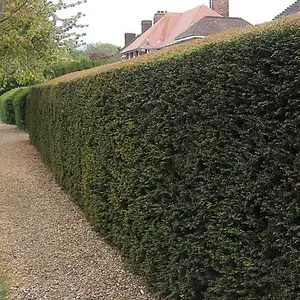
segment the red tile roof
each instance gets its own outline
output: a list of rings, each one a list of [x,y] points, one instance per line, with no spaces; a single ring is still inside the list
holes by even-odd
[[[175,38],[180,34],[186,30],[195,23],[201,19],[206,16],[222,16],[217,13],[205,5],[201,5],[183,13],[168,13],[163,17],[154,25],[144,33],[140,36],[133,42],[122,50],[121,53],[130,52],[140,48],[145,49],[145,48],[156,49],[162,48],[171,45],[175,44]],[[149,46],[145,47],[148,41]]]

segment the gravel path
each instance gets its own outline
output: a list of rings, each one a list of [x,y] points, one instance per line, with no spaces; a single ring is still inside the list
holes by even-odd
[[[51,299],[76,299],[85,300],[90,299],[105,300],[116,299],[121,300],[158,299],[146,292],[141,279],[126,271],[119,254],[94,233],[86,221],[82,213],[69,199],[53,181],[51,175],[42,163],[39,155],[35,149],[29,142],[28,135],[11,126],[0,123],[0,277],[4,277],[9,287],[10,299],[16,300]]]

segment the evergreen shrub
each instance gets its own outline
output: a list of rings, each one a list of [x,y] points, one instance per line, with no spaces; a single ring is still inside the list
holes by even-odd
[[[22,87],[24,88],[19,88],[15,94],[14,93],[13,103],[15,119],[15,122],[18,128],[22,130],[26,131],[26,100],[30,92],[31,88],[32,87]]]
[[[14,97],[16,94],[18,90],[18,88],[17,88],[7,92],[0,96],[0,117],[1,121],[10,124],[15,124],[15,118],[13,102]]]
[[[300,82],[300,16],[290,19],[285,19],[240,31],[236,31],[185,44],[125,63],[111,65],[63,77],[33,88],[27,104],[27,116],[31,141],[41,152],[45,161],[51,168],[57,180],[85,212],[91,222],[99,232],[120,248],[131,265],[148,278],[150,284],[170,299],[300,299]]]
[[[22,87],[20,88],[16,88],[9,91],[0,96],[0,117],[3,122],[14,125],[16,124],[20,130],[26,130],[26,100],[31,89],[30,87]]]

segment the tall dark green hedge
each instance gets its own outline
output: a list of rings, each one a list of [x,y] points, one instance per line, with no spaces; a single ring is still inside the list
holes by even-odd
[[[29,98],[27,114],[31,141],[41,152],[45,161],[51,168],[57,180],[85,212],[96,229],[121,249],[129,262],[148,279],[153,286],[169,299],[300,299],[300,86],[300,18],[288,19],[225,36],[223,41],[218,37],[177,47],[172,50],[100,71],[89,76],[58,80],[34,88]]]

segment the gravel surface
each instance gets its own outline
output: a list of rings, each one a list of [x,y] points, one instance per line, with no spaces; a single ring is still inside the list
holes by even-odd
[[[70,201],[68,197],[52,179],[50,172],[44,166],[37,151],[29,142],[28,135],[11,126],[0,123],[0,276],[4,277],[9,288],[9,299],[17,300],[50,299],[93,299],[102,300],[118,299],[122,300],[153,299],[159,299],[146,291],[141,279],[133,275],[125,269],[121,258],[117,251],[108,246],[90,227],[81,211]]]

